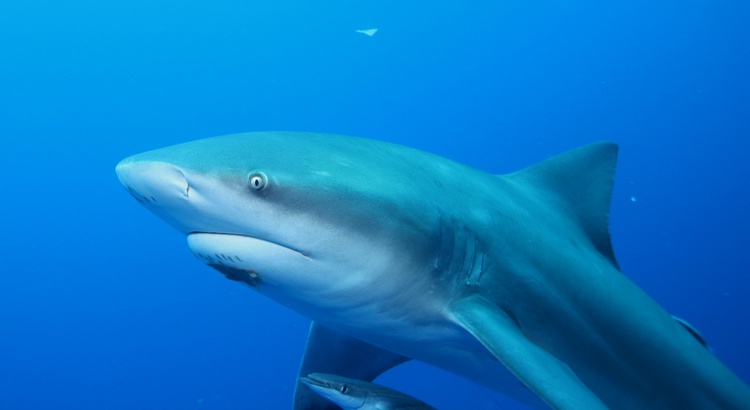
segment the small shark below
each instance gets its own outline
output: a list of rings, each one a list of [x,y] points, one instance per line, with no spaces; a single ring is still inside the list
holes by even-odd
[[[363,381],[330,374],[313,373],[305,377],[299,377],[300,381],[318,394],[336,404],[344,410],[435,410],[433,407],[415,398],[387,387]]]
[[[531,405],[573,410],[618,409],[750,409],[750,389],[706,348],[689,326],[677,321],[619,271],[609,236],[608,217],[618,148],[610,142],[584,146],[508,175],[494,175],[425,152],[385,142],[352,137],[292,132],[257,132],[204,139],[135,155],[120,162],[116,170],[120,181],[137,201],[187,236],[188,245],[197,258],[231,279],[245,284],[313,320],[299,374],[326,373],[368,381],[406,360],[417,359],[463,376]],[[293,407],[307,410],[336,408],[298,382]]]

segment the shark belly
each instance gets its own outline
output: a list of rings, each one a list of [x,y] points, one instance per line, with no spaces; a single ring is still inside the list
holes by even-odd
[[[480,343],[472,336],[454,323],[450,317],[435,318],[430,324],[405,321],[394,321],[378,316],[368,316],[342,322],[337,318],[334,322],[324,316],[313,319],[318,323],[344,334],[405,357],[420,361],[466,378],[535,408],[542,408],[544,404]]]

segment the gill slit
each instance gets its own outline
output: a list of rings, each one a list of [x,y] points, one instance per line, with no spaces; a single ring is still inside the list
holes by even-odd
[[[435,268],[438,274],[445,277],[451,278],[456,286],[479,286],[484,272],[484,260],[485,254],[478,239],[474,233],[462,224],[456,223],[452,218],[448,221],[441,217],[440,226],[440,253],[435,262]]]

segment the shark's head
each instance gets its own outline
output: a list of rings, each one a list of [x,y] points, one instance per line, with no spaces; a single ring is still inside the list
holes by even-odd
[[[330,374],[314,373],[304,377],[300,377],[300,381],[315,392],[338,405],[343,409],[358,409],[362,407],[367,399],[368,390],[360,388],[360,384],[364,384],[364,382]]]
[[[368,386],[379,387],[366,382],[330,374],[314,373],[302,378],[301,376],[300,381],[314,391],[344,409],[358,409],[363,408],[371,391]]]
[[[426,155],[415,150],[372,140],[318,134],[269,132],[231,135],[200,140],[135,155],[120,162],[116,170],[120,181],[135,199],[164,220],[188,236],[188,244],[196,256],[231,279],[245,282],[271,297],[294,308],[301,308],[315,318],[315,309],[338,308],[342,303],[366,307],[379,297],[416,297],[431,286],[428,277],[403,284],[402,272],[422,268],[439,257],[440,244],[431,239],[440,228],[438,212],[430,206],[432,199],[423,197],[421,188],[411,185],[409,175],[416,169],[404,165],[405,156]]]
[[[305,377],[300,377],[299,381],[318,394],[345,410],[366,409],[397,409],[430,410],[434,408],[419,400],[390,388],[361,380],[344,377],[332,374],[313,373]]]

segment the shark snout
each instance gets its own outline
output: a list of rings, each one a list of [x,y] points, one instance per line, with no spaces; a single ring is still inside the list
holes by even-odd
[[[158,205],[189,198],[190,194],[190,185],[183,171],[171,164],[163,162],[145,161],[139,161],[128,158],[120,162],[116,167],[116,172],[120,181],[127,191],[140,203],[147,205],[151,204]]]

